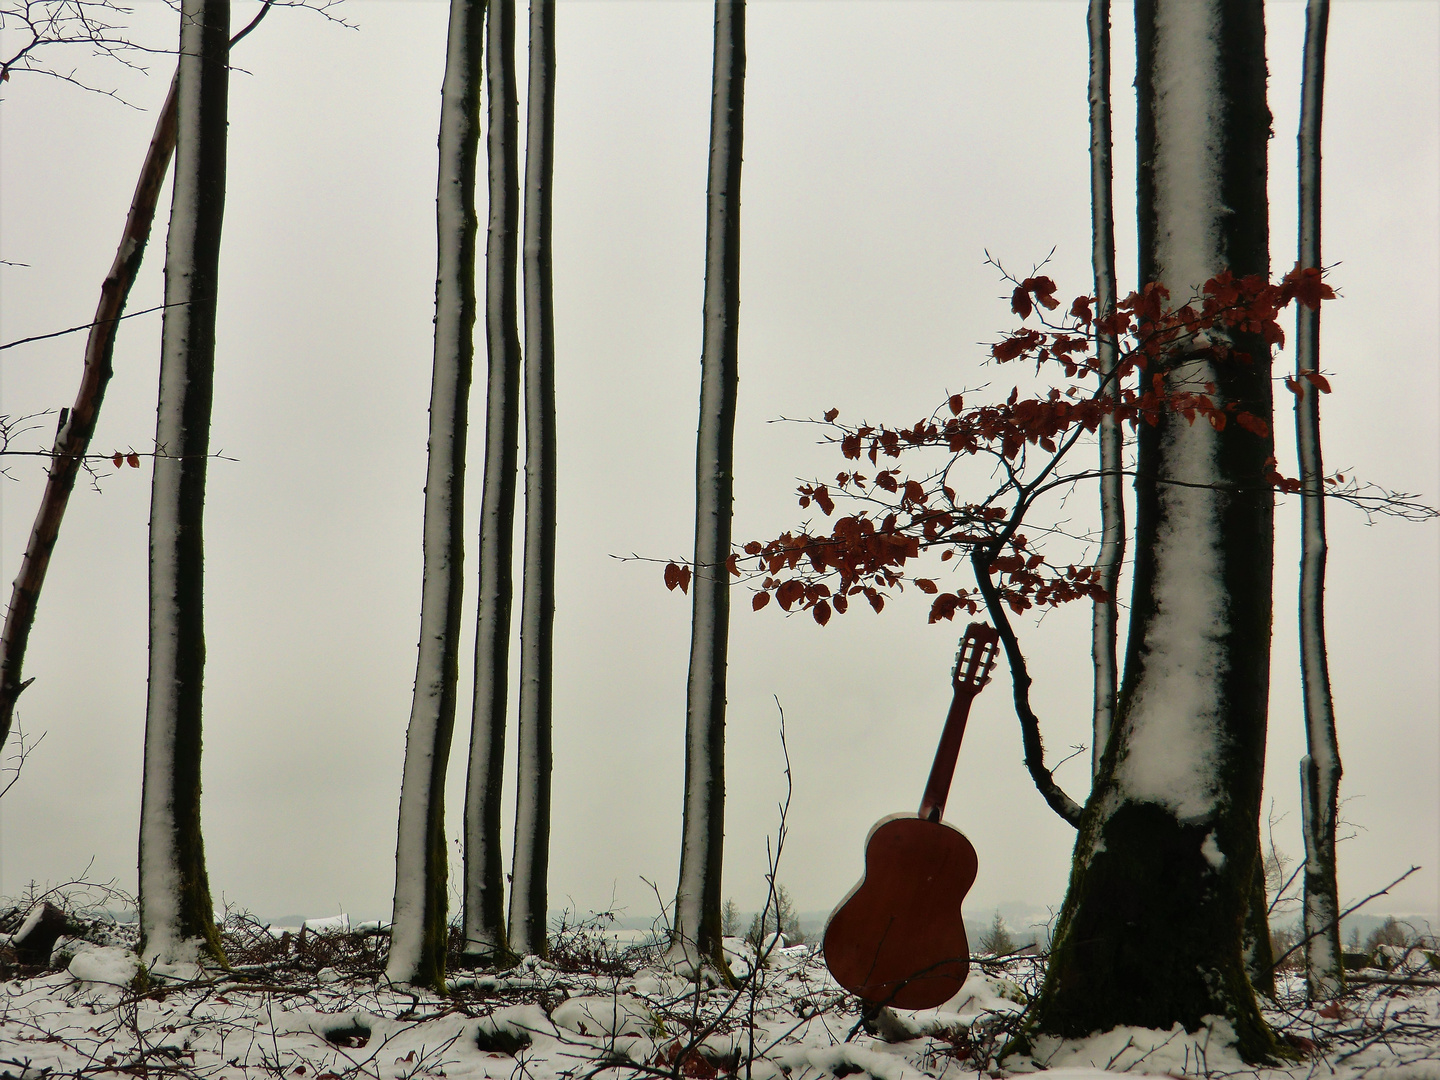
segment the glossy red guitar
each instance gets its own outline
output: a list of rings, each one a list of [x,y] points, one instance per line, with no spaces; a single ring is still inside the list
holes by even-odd
[[[959,991],[968,973],[969,949],[960,908],[979,868],[976,853],[962,832],[941,821],[972,701],[985,686],[995,661],[999,633],[987,624],[971,623],[962,640],[953,675],[954,695],[918,814],[896,814],[878,821],[867,838],[864,876],[830,916],[823,939],[823,953],[830,972],[840,985],[873,1005],[913,1009],[938,1007]]]

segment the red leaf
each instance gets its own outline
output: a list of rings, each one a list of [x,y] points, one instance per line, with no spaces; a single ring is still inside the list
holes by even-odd
[[[1332,393],[1331,386],[1326,378],[1317,371],[1309,370],[1300,372],[1302,376],[1323,393]]]
[[[834,422],[839,413],[837,408],[832,408],[824,413],[824,420],[828,423]]]
[[[876,613],[880,613],[883,609],[885,601],[883,596],[873,590],[867,590],[865,594],[867,599]]]
[[[822,599],[816,604],[812,610],[813,616],[816,622],[822,627],[827,624],[831,616],[831,609],[829,603]]]
[[[744,546],[744,552],[748,555],[759,555],[763,549],[762,545],[757,541],[751,541]]]
[[[956,610],[960,602],[960,598],[957,594],[947,593],[937,596],[933,602],[928,621],[934,623],[944,619],[949,620],[953,619]]]
[[[907,480],[905,484],[905,489],[904,498],[913,503],[923,503],[927,500],[922,486],[917,482],[913,480]]]
[[[691,577],[691,571],[689,567],[682,567],[672,562],[667,564],[665,570],[665,582],[667,589],[672,591],[678,586],[683,593],[688,592],[688,587]]]
[[[798,580],[793,579],[780,584],[775,593],[777,602],[788,612],[794,603],[803,598],[805,590],[803,583]]]
[[[1262,438],[1268,437],[1270,433],[1269,425],[1262,419],[1248,412],[1242,411],[1236,414],[1236,422],[1248,431]]]
[[[933,595],[938,592],[938,587],[932,580],[920,578],[914,580],[914,584],[924,593]]]
[[[813,493],[814,499],[826,516],[831,515],[836,507],[825,486],[819,486]]]
[[[726,564],[727,568],[731,574],[736,577],[740,577],[741,573],[738,567],[739,553],[733,553],[726,559]]]
[[[132,468],[139,468],[140,464],[139,457],[137,453],[132,452],[126,456],[126,461]]]
[[[1033,312],[1033,306],[1029,294],[1025,288],[1017,286],[1013,291],[1011,303],[1012,311],[1023,319],[1028,317]]]
[[[115,468],[119,468],[123,465],[124,459],[124,455],[117,451],[113,456],[112,460]]]
[[[842,592],[833,596],[833,605],[834,609],[837,614],[845,614],[848,608],[848,601],[846,597]]]
[[[756,593],[752,599],[752,610],[757,612],[767,606],[770,600],[770,593],[763,591]]]
[[[950,396],[948,403],[950,409],[953,414],[958,416],[961,412],[963,408],[963,396],[959,394],[955,394]]]

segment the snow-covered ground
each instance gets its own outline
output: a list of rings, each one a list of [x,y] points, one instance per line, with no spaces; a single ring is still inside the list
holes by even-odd
[[[659,952],[620,941],[601,926],[566,927],[548,964],[531,959],[509,972],[455,977],[448,997],[378,984],[384,938],[372,928],[308,928],[303,936],[230,919],[225,930],[234,970],[189,982],[152,977],[147,990],[135,990],[138,964],[125,926],[103,927],[57,942],[50,969],[0,982],[0,1078],[24,1080],[109,1074],[269,1080],[414,1080],[438,1076],[533,1080],[664,1077],[710,1080],[728,1073],[740,1080],[824,1080],[862,1073],[877,1080],[1001,1076],[993,1061],[1038,983],[1041,961],[1032,956],[975,965],[962,993],[938,1010],[885,1014],[869,1033],[859,1025],[856,1000],[839,990],[810,946],[777,947],[752,979],[753,949],[729,939],[740,989],[702,989],[646,962]],[[1083,1080],[1105,1071],[1145,1076],[1254,1076],[1259,1080],[1306,1080],[1317,1077],[1429,1080],[1440,1077],[1440,985],[1430,957],[1416,950],[1394,971],[1367,974],[1393,981],[1360,986],[1342,1003],[1317,1011],[1304,1007],[1293,979],[1268,1017],[1302,1059],[1288,1068],[1250,1069],[1228,1048],[1224,1021],[1194,1034],[1123,1029],[1079,1041],[1041,1041],[1034,1060],[1005,1062],[1010,1073],[1046,1069],[1055,1080]]]

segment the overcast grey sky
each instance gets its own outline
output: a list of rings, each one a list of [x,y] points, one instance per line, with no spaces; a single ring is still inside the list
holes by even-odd
[[[207,644],[204,829],[215,894],[261,913],[389,915],[399,780],[418,634],[421,516],[433,305],[435,152],[446,6],[432,0],[348,0],[349,31],[304,11],[277,10],[236,50],[212,444],[237,460],[213,463],[207,507]],[[768,422],[838,407],[846,418],[913,422],[955,389],[1008,391],[1015,375],[980,366],[981,346],[1011,322],[984,248],[1021,271],[1056,248],[1049,272],[1068,296],[1090,289],[1083,2],[756,2],[750,6],[742,233],[741,391],[736,431],[736,539],[762,538],[799,523],[794,478],[832,475],[840,464],[805,428]],[[552,907],[656,909],[646,878],[673,897],[678,851],[689,601],[664,590],[658,566],[611,558],[689,553],[699,349],[712,6],[695,0],[559,5],[554,246],[560,465]],[[1344,299],[1325,309],[1323,358],[1336,392],[1323,403],[1327,465],[1440,500],[1440,109],[1440,7],[1430,2],[1335,2],[1332,10],[1325,120],[1325,257]],[[957,625],[927,626],[920,596],[816,625],[737,599],[731,630],[726,894],[755,907],[783,785],[775,697],[785,706],[795,787],[782,877],[802,909],[829,908],[859,876],[864,833],[878,816],[917,805],[946,708]],[[34,628],[18,719],[41,743],[0,808],[0,894],[91,870],[133,888],[145,693],[147,468],[108,475],[73,498]],[[1330,512],[1329,627],[1345,777],[1341,893],[1360,896],[1424,863],[1380,910],[1436,912],[1440,897],[1440,529]],[[17,75],[0,103],[0,258],[30,265],[0,267],[0,341],[50,331],[90,319],[172,65],[156,55],[148,78],[74,57],[93,83],[116,87],[140,111],[53,80]],[[1074,836],[1030,786],[1004,682],[977,699],[947,814],[976,844],[981,868],[967,911],[1013,902],[1059,905]],[[1269,779],[1280,849],[1299,854],[1297,762],[1303,751],[1293,619],[1298,515],[1292,499],[1279,511]],[[1089,738],[1088,611],[1078,605],[1023,628],[1051,762]],[[1273,267],[1294,263],[1294,157],[1303,2],[1268,6]],[[152,447],[160,321],[147,315],[123,326],[96,450]],[[19,416],[71,404],[84,340],[78,335],[0,353],[0,411]],[[1116,196],[1122,283],[1134,286],[1132,43],[1127,5],[1115,5]],[[0,490],[0,575],[8,595],[42,487],[41,464],[17,458]],[[158,0],[139,0],[135,38],[173,48],[175,15]],[[459,834],[470,686],[464,674],[447,827]],[[129,308],[161,302],[162,220]],[[468,514],[479,509],[483,374],[473,396]],[[1085,797],[1087,754],[1058,772],[1072,796]],[[48,447],[54,418],[39,419],[24,448]],[[1077,525],[1095,516],[1083,497],[1062,510]],[[1275,424],[1289,465],[1291,421],[1282,411]],[[236,0],[237,27],[257,5]]]

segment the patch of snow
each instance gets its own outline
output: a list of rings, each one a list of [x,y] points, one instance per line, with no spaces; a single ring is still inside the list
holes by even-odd
[[[115,946],[86,946],[75,953],[68,966],[69,975],[83,983],[97,983],[123,987],[131,986],[142,966],[137,954],[131,950]]]
[[[1064,1040],[1049,1036],[1037,1037],[1031,1057],[1038,1068],[1049,1070],[1046,1077],[1056,1077],[1056,1070],[1102,1070],[1107,1073],[1121,1072],[1179,1076],[1230,1074],[1246,1071],[1248,1067],[1235,1051],[1236,1035],[1229,1021],[1221,1017],[1204,1017],[1204,1025],[1195,1034],[1187,1033],[1179,1023],[1167,1031],[1133,1027],[1120,1027],[1084,1038]]]
[[[1220,83],[1220,3],[1216,0],[1188,0],[1158,4],[1155,17],[1154,92],[1155,143],[1154,176],[1158,231],[1156,245],[1161,280],[1169,287],[1172,300],[1182,304],[1220,268],[1221,226],[1227,211],[1221,198],[1221,163],[1224,101]]]
[[[302,928],[312,933],[344,933],[349,932],[351,928],[348,914],[341,914],[336,916],[303,920]]]
[[[630,1036],[646,1036],[655,1028],[655,1018],[648,1006],[639,998],[626,994],[616,994],[610,996],[574,997],[556,1007],[549,1017],[555,1025],[583,1035]]]
[[[1220,849],[1217,841],[1215,832],[1211,831],[1206,836],[1201,846],[1201,853],[1212,868],[1218,871],[1223,867],[1225,860],[1225,855]]]

